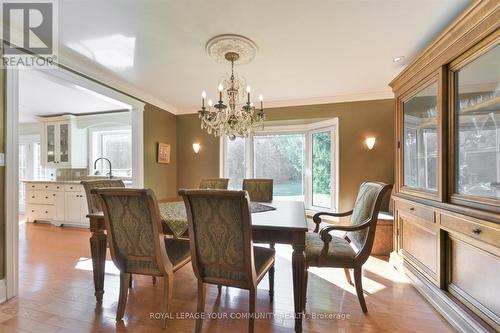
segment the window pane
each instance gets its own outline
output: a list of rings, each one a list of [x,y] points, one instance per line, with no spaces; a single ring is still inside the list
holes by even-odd
[[[259,135],[254,137],[254,173],[256,178],[270,178],[274,180],[274,198],[280,199],[297,200],[304,200],[304,189],[303,185],[304,173],[304,152],[305,136],[302,134],[279,134],[277,135]]]
[[[331,208],[331,162],[332,158],[331,153],[331,131],[324,131],[326,132],[314,133],[312,135],[312,205],[315,206],[327,208]]]
[[[430,190],[437,190],[437,83],[434,83],[422,90],[404,104],[404,134],[403,141],[404,163],[404,186],[421,189]]]
[[[235,140],[231,140],[227,139],[227,155],[226,159],[227,167],[227,175],[226,175],[229,179],[229,183],[228,187],[231,189],[240,190],[242,187],[242,182],[245,177],[245,139],[238,136]]]
[[[102,156],[109,159],[112,163],[113,173],[118,176],[131,176],[131,159],[132,147],[131,132],[122,132],[120,133],[106,133],[102,134]],[[109,173],[109,167],[108,163],[101,163],[103,173]]]
[[[477,196],[496,199],[500,199],[500,46],[497,46],[456,72],[455,76],[456,88],[456,149],[456,191],[461,194]]]

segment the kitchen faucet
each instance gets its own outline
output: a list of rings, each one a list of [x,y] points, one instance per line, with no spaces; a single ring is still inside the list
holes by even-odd
[[[97,158],[94,163],[94,169],[96,169],[97,163],[100,160],[106,160],[109,164],[109,177],[111,180],[113,176],[112,175],[112,164],[110,160],[108,158],[100,157],[101,158]]]

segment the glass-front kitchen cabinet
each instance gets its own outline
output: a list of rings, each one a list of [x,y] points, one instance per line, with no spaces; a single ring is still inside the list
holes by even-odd
[[[41,122],[43,128],[41,140],[41,159],[43,166],[51,168],[87,168],[88,163],[87,158],[88,154],[87,150],[87,129],[78,128],[77,123],[73,116],[63,116],[59,117],[50,117],[42,118]]]

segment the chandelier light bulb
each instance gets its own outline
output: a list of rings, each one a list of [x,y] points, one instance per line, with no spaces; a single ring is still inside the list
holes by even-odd
[[[251,91],[251,87],[248,85],[247,84],[246,91],[248,93],[252,92]]]
[[[253,101],[252,103],[251,101],[250,106],[253,107],[254,105]]]
[[[261,101],[262,103],[263,99],[263,95],[261,94],[259,94],[259,101]]]
[[[222,83],[219,83],[218,87],[218,91],[221,92],[223,91],[223,87]]]
[[[208,101],[208,105],[211,107],[213,104],[212,100],[210,98]]]
[[[205,99],[206,97],[206,92],[204,91],[202,91],[202,98]]]

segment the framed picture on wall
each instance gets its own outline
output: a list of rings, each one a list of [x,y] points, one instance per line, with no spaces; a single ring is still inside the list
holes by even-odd
[[[170,156],[171,148],[170,144],[162,143],[158,143],[158,153],[157,162],[166,164],[170,163]]]

